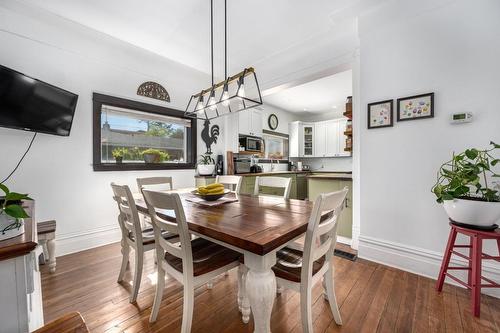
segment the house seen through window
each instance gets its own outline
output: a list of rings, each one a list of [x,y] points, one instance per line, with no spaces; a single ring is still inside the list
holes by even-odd
[[[191,122],[187,119],[126,109],[113,106],[102,105],[101,112],[101,163],[111,163],[115,161],[115,155],[122,155],[122,163],[146,163],[148,152],[157,157],[155,163],[186,163],[187,153],[187,130],[190,126]]]

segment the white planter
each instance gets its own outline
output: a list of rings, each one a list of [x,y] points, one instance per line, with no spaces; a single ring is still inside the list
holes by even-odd
[[[489,202],[470,200],[454,199],[444,201],[443,206],[449,217],[456,222],[486,227],[496,224],[500,219],[500,202]]]
[[[4,230],[15,223],[15,219],[8,216],[6,214],[2,213],[1,215],[0,213],[0,241],[3,240],[11,238],[16,237],[23,234],[25,232],[24,227],[24,223],[23,219],[20,219],[21,226],[20,227],[3,231]]]
[[[198,171],[199,175],[213,175],[215,170],[215,164],[203,165],[199,164],[198,167]]]

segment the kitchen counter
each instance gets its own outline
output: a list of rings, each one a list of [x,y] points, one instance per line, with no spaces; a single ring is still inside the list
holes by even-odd
[[[264,176],[290,174],[309,174],[312,172],[310,171],[277,171],[273,172],[269,172],[251,173],[242,173],[236,174],[234,175],[241,176]]]
[[[315,173],[307,176],[307,178],[312,179],[319,179],[330,180],[328,179],[337,180],[352,180],[352,174],[350,173],[336,173],[332,172],[330,173]]]

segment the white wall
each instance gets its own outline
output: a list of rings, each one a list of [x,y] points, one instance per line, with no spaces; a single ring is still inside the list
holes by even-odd
[[[13,190],[30,193],[36,200],[36,220],[57,219],[58,255],[79,250],[119,239],[116,208],[111,196],[110,182],[128,184],[135,190],[135,177],[163,174],[174,176],[174,186],[194,186],[194,170],[143,172],[93,172],[92,167],[92,93],[97,92],[164,105],[183,110],[190,94],[201,89],[209,81],[206,75],[91,30],[21,4],[1,2],[0,7],[0,64],[7,66],[78,94],[79,98],[72,130],[70,137],[59,137],[40,134],[20,168],[8,183]],[[4,177],[12,170],[28,144],[32,134],[27,132],[0,128],[0,150],[2,154],[0,166],[0,177]],[[167,104],[136,96],[136,89],[143,81],[154,80],[164,85],[170,93],[171,103]]]
[[[274,131],[286,134],[289,134],[289,130],[288,126],[290,122],[296,121],[300,119],[295,113],[289,112],[280,108],[265,103],[262,105],[263,111],[263,118],[262,116],[263,125],[262,123],[263,129],[269,130],[273,130],[268,126],[268,119],[271,114],[275,114],[278,118],[278,127]]]
[[[500,113],[497,102],[500,89],[500,67],[497,62],[500,57],[500,2],[495,0],[467,1],[406,1],[392,3],[369,15],[360,18],[361,108],[355,119],[361,123],[360,143],[361,209],[361,233],[359,255],[430,276],[435,278],[446,242],[449,229],[445,212],[436,202],[430,191],[440,164],[449,159],[453,151],[461,151],[469,147],[486,147],[491,140],[500,142]],[[366,105],[371,102],[413,95],[435,91],[435,118],[397,123],[391,128],[366,130]],[[450,113],[472,111],[475,118],[473,124],[449,125]],[[498,265],[487,264],[486,268],[491,274],[500,272]],[[496,253],[496,248],[489,244],[489,252]]]

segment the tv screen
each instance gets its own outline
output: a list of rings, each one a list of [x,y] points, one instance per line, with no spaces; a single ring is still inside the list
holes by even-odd
[[[0,66],[0,126],[36,132],[65,136],[70,134],[74,113],[79,96],[72,93],[38,80],[34,79],[23,74],[8,68]]]

